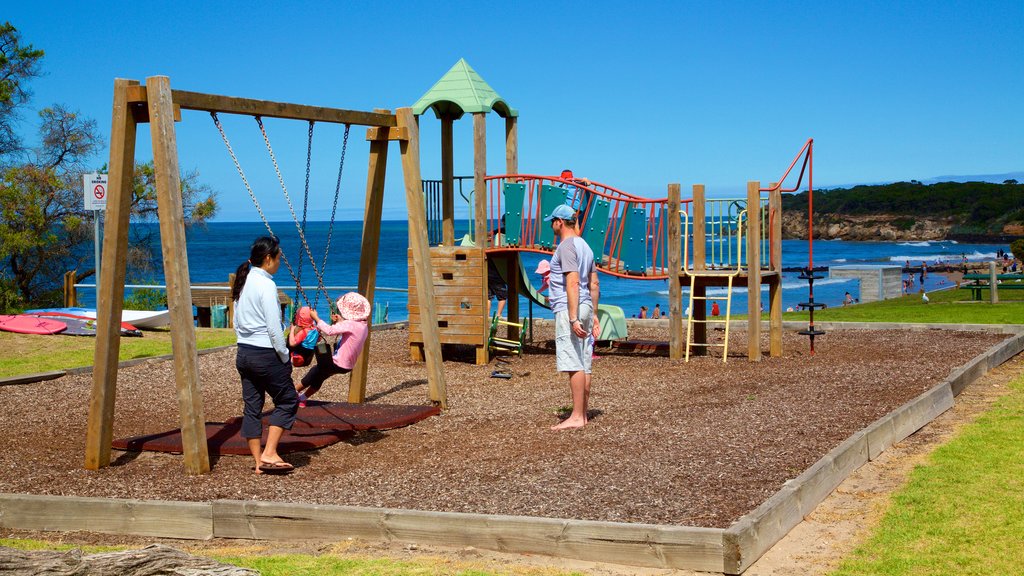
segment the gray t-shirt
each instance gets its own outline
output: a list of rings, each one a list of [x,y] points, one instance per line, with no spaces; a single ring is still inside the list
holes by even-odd
[[[592,250],[581,237],[575,236],[568,241],[564,241],[559,243],[551,260],[550,265],[551,272],[550,277],[549,299],[553,313],[567,310],[567,294],[565,288],[565,274],[574,271],[579,273],[579,303],[592,302],[589,286],[590,277],[594,269],[594,256]]]

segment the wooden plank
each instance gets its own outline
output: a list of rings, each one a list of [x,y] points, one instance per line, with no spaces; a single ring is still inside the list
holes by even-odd
[[[432,275],[425,209],[422,199],[422,183],[420,171],[419,136],[418,125],[410,108],[399,108],[396,114],[398,125],[408,128],[410,139],[400,143],[407,208],[409,212],[409,235],[415,269],[416,291],[419,302],[434,303],[435,299],[433,287],[430,282]],[[426,359],[429,395],[431,400],[440,403],[443,408],[447,407],[446,386],[435,314],[429,305],[423,309],[424,354]]]
[[[187,539],[210,539],[214,534],[211,503],[200,502],[154,501],[97,498],[11,494],[0,494],[0,526],[11,529],[57,531],[84,531],[114,534]]]
[[[437,316],[439,324],[446,323],[447,325],[478,326],[479,322],[474,315],[457,313],[455,314],[446,314],[438,313]],[[410,313],[408,321],[411,323],[420,323],[421,317],[418,313],[414,314]]]
[[[452,298],[470,298],[474,299],[479,298],[482,302],[487,300],[480,295],[481,284],[474,285],[448,286],[434,284],[432,288],[435,298],[447,299]],[[415,298],[415,302],[419,302],[418,298]]]
[[[482,113],[473,113],[474,175],[474,219],[475,223],[474,240],[476,246],[485,246],[488,240],[487,203],[485,178],[486,174],[486,115]]]
[[[681,201],[681,191],[680,184],[668,184],[668,259],[669,279],[669,322],[670,337],[669,354],[671,359],[678,360],[684,358],[685,336],[683,332],[683,319],[682,290],[679,273],[682,266],[682,234],[680,217]]]
[[[408,139],[408,131],[404,129],[383,127],[372,127],[367,129],[366,136],[366,141],[399,141]],[[389,111],[384,112],[389,114]]]
[[[172,94],[174,102],[184,109],[290,119],[368,126],[397,127],[395,115],[269,101],[209,94],[178,90],[174,90]],[[136,86],[129,91],[128,102],[148,102],[147,86]]]
[[[101,263],[105,264],[101,276],[97,296],[97,329],[94,356],[93,385],[90,398],[84,464],[85,469],[95,470],[109,465],[110,461],[120,337],[120,321],[123,305],[136,138],[136,124],[128,109],[128,89],[139,84],[136,80],[116,79],[114,83],[113,111],[104,237]]]
[[[695,270],[702,270],[706,269],[706,219],[705,186],[701,184],[693,185],[693,199],[692,203],[693,213],[691,216],[692,230],[693,235],[691,248],[693,255],[692,268]]]
[[[783,352],[782,337],[782,315],[783,311],[781,271],[782,267],[782,210],[781,187],[780,183],[772,183],[773,190],[769,193],[769,220],[770,232],[769,236],[770,264],[770,270],[779,273],[773,281],[769,282],[769,339],[770,345],[769,352],[771,357],[781,357]]]
[[[437,329],[442,336],[447,335],[467,335],[482,336],[487,333],[479,324],[471,325],[462,325],[454,324],[444,327],[438,326]],[[422,320],[418,325],[418,329],[415,333],[410,329],[410,334],[416,333],[422,335],[425,326]]]
[[[452,334],[438,331],[437,337],[434,341],[444,344],[459,344],[482,345],[486,344],[485,338],[483,334]],[[426,340],[424,340],[422,332],[409,332],[409,339],[410,343],[426,344]]]
[[[181,421],[183,451],[186,470],[191,474],[208,473],[210,468],[202,395],[200,386],[197,349],[192,314],[192,306],[180,177],[170,83],[166,76],[147,77],[149,92],[150,128],[154,158],[160,230],[168,308],[170,312],[173,361]]]
[[[722,571],[722,529],[664,526],[542,518],[358,507],[239,501],[217,501],[213,503],[215,537],[278,540],[299,539],[313,537],[334,540],[352,537],[384,541],[481,548],[508,553],[533,554],[663,568],[685,568],[695,570]]]
[[[511,116],[505,119],[506,149],[506,174],[518,174],[518,118]]]
[[[760,273],[760,249],[761,243],[760,232],[761,228],[760,215],[760,184],[756,181],[749,181],[747,185],[747,217],[748,223],[747,238],[747,261],[748,271],[747,275],[748,323],[748,360],[761,361],[760,337],[761,299],[760,286],[761,282]]]
[[[454,168],[453,131],[454,117],[446,114],[441,119],[441,156],[442,164],[441,168],[442,176],[442,241],[444,246],[454,246],[455,242],[454,233],[455,211],[454,194]]]
[[[389,139],[385,138],[371,142],[368,164],[368,175],[359,266],[358,290],[372,305],[375,298],[375,289],[381,230],[382,209],[386,174],[388,146]],[[362,403],[365,399],[371,336],[370,331],[350,376],[348,398],[350,403]],[[386,110],[375,110],[379,113],[391,113]],[[386,133],[390,128],[377,128]]]
[[[463,304],[458,304],[438,306],[434,307],[436,313],[439,317],[443,315],[460,315],[473,314],[472,310],[487,305],[483,300],[476,302],[467,302]],[[420,307],[415,303],[411,303],[408,308],[409,315],[414,314],[419,315]]]

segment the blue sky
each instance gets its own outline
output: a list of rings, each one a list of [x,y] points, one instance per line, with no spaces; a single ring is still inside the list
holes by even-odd
[[[394,108],[411,105],[461,57],[519,112],[520,170],[532,173],[558,173],[562,168],[643,196],[664,196],[667,183],[705,183],[712,194],[739,193],[747,181],[777,179],[806,139],[814,137],[816,186],[918,179],[950,174],[997,174],[1024,170],[1024,1],[973,2],[645,2],[507,2],[503,3],[343,2],[332,3],[208,2],[146,3],[23,2],[6,6],[2,17],[17,26],[25,41],[45,50],[44,77],[34,81],[33,110],[25,114],[21,132],[34,137],[34,110],[59,101],[97,120],[102,133],[109,135],[113,79],[167,75],[177,89],[353,109]],[[222,221],[259,219],[207,114],[186,111],[178,129],[181,166],[195,170],[218,191]],[[288,212],[258,132],[250,119],[232,118],[224,123],[262,203],[273,219],[287,219]],[[333,193],[341,128],[318,125],[311,181],[313,218],[326,218]],[[305,159],[305,126],[299,122],[267,121],[291,195],[301,197]],[[341,204],[342,219],[359,219],[365,195],[367,151],[364,129],[354,127],[347,157]],[[439,177],[439,122],[428,114],[421,122],[423,177]],[[390,155],[385,218],[401,218],[405,212],[398,150]],[[492,113],[488,120],[489,173],[504,172],[503,121]],[[471,120],[456,123],[456,174],[472,174]],[[137,155],[142,160],[150,154],[147,130],[140,131]]]

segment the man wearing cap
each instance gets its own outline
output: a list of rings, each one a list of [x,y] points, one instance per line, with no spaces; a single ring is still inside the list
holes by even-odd
[[[576,228],[576,214],[572,207],[563,204],[555,208],[546,218],[559,242],[550,264],[550,279],[549,300],[555,316],[556,366],[558,371],[568,373],[573,402],[573,409],[569,417],[551,428],[557,430],[580,428],[587,424],[587,413],[591,381],[591,362],[594,340],[600,335],[595,315],[599,294],[599,283],[592,250],[578,234]]]

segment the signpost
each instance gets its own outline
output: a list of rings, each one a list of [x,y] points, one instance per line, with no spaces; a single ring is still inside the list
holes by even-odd
[[[100,212],[105,210],[106,204],[108,175],[94,172],[83,175],[83,190],[85,201],[85,209],[93,211],[94,219],[94,243],[95,265],[95,281],[97,288],[100,284]]]

